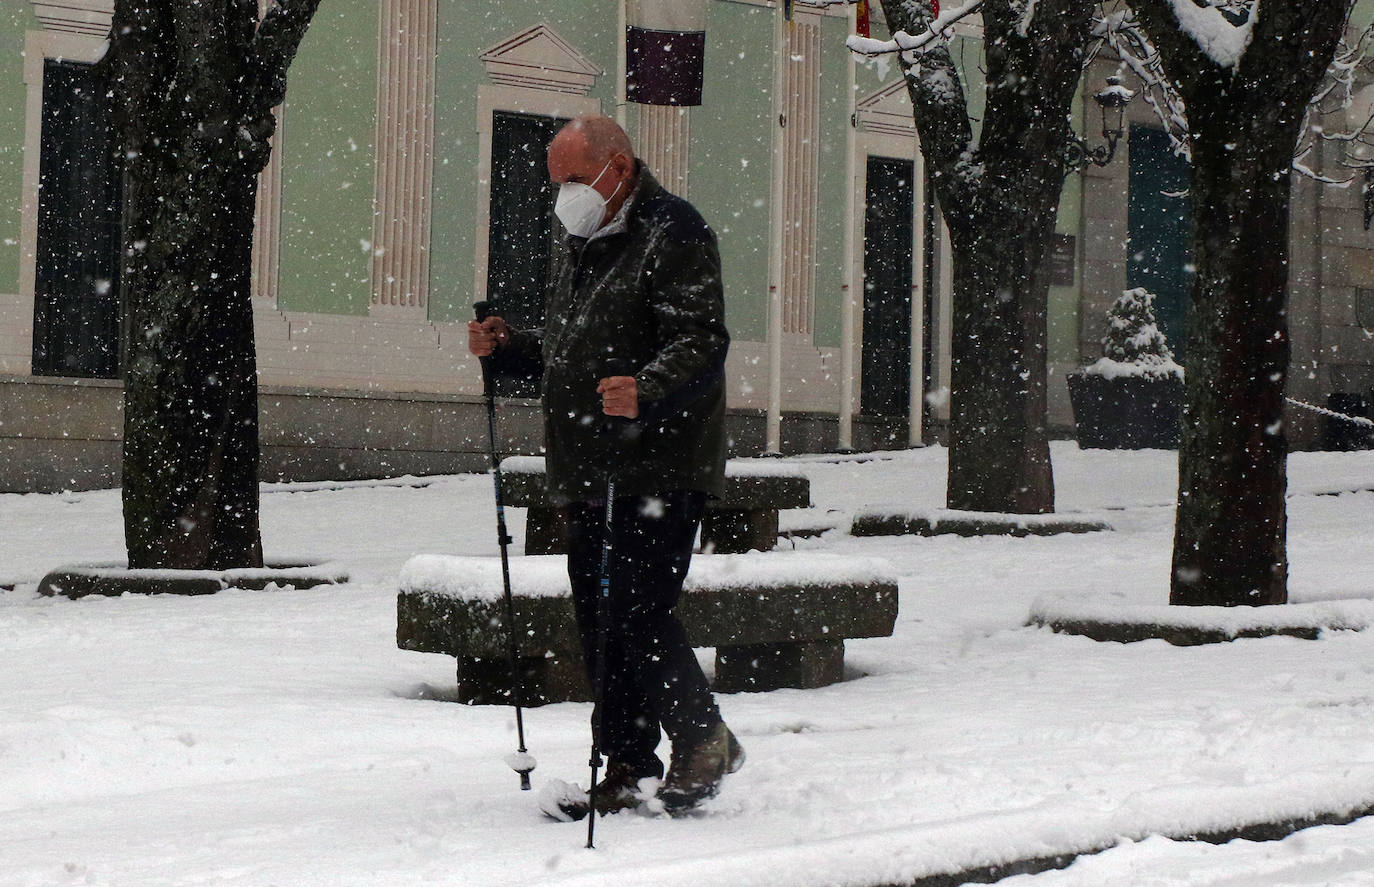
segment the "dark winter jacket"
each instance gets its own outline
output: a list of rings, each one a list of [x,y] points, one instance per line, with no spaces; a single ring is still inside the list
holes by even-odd
[[[721,494],[726,449],[724,364],[729,341],[725,323],[719,252],[713,232],[690,203],[664,190],[643,164],[637,162],[638,182],[621,231],[588,239],[568,237],[548,295],[544,329],[516,332],[506,347],[519,354],[541,354],[547,483],[554,503],[604,499],[609,469],[619,464],[616,495],[650,494],[682,489]],[[610,375],[635,375],[641,416],[633,422],[603,415],[597,380]]]

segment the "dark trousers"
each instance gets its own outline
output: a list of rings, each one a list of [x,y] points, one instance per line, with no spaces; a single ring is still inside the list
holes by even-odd
[[[685,579],[706,497],[702,492],[679,490],[656,496],[617,497],[614,503],[606,647],[606,681],[601,712],[602,731],[599,744],[610,760],[640,769],[646,775],[662,775],[662,764],[655,752],[663,729],[677,748],[689,748],[704,739],[720,721],[720,714],[684,630],[673,612]],[[605,514],[604,503],[576,503],[569,508],[569,571],[580,633],[590,679],[595,684],[602,547]]]

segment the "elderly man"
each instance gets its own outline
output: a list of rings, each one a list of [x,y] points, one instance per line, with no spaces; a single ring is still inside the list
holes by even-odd
[[[725,454],[723,368],[728,345],[719,257],[714,234],[690,203],[665,191],[634,153],[626,133],[610,118],[586,115],[565,125],[548,146],[548,172],[559,190],[554,211],[569,234],[548,296],[543,330],[513,330],[499,316],[469,324],[469,349],[478,356],[510,354],[541,357],[547,479],[551,500],[568,506],[570,519],[568,567],[588,673],[596,680],[600,633],[604,627],[605,679],[593,727],[600,723],[599,746],[609,757],[605,776],[595,789],[596,809],[603,814],[630,808],[644,800],[640,780],[663,778],[656,796],[669,813],[685,812],[716,793],[723,777],[743,765],[743,750],[724,723],[682,627],[674,615],[707,497],[722,492]],[[607,483],[615,475],[608,619],[602,627],[597,616]],[[656,753],[661,728],[671,738],[672,752],[666,778]],[[564,801],[563,812],[576,818],[587,815],[588,801]]]

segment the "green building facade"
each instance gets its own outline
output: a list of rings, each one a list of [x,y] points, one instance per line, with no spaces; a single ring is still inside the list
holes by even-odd
[[[532,283],[553,244],[545,235],[552,192],[542,180],[543,143],[560,120],[591,111],[618,117],[659,180],[695,203],[720,238],[732,345],[728,368],[735,453],[893,447],[936,437],[947,416],[950,269],[948,239],[927,188],[903,81],[894,63],[856,64],[843,43],[853,28],[849,7],[796,4],[793,20],[764,0],[570,0],[474,6],[455,0],[332,0],[322,5],[292,68],[272,162],[261,180],[253,279],[268,477],[364,476],[477,468],[484,441],[479,412],[480,372],[466,352],[465,323],[476,300],[506,301],[512,314],[539,312]],[[90,66],[103,55],[112,0],[0,0],[0,454],[0,490],[95,486],[118,482],[119,374],[88,359],[92,343],[118,335],[117,285],[96,275],[95,292],[57,292],[46,206],[61,189],[47,185],[42,158],[91,137],[65,121],[98,119],[99,102],[52,74],[62,65]],[[1067,435],[1073,427],[1063,376],[1098,356],[1105,308],[1127,283],[1127,252],[1152,234],[1127,215],[1133,159],[1127,142],[1112,165],[1068,177],[1061,205],[1049,315],[1050,426]],[[1320,356],[1328,341],[1353,342],[1374,301],[1363,288],[1370,247],[1350,195],[1296,194],[1295,220],[1319,246],[1311,259],[1295,258],[1298,345]],[[698,104],[639,103],[627,88],[626,27],[653,34],[703,35]],[[1374,385],[1368,346],[1325,360],[1306,397]],[[963,24],[953,47],[966,75],[976,126],[981,113],[980,30]],[[520,400],[508,406],[512,451],[537,449],[536,406]],[[1329,243],[1297,210],[1308,205],[1345,225],[1347,237]],[[1116,65],[1104,61],[1085,74],[1082,96],[1091,96]],[[95,311],[68,342],[52,318]],[[1080,130],[1096,135],[1096,107],[1079,100]],[[1129,122],[1149,128],[1150,114],[1136,102]]]

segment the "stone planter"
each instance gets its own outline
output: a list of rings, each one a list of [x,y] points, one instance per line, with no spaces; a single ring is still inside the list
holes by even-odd
[[[1079,448],[1132,449],[1152,448],[1176,449],[1178,445],[1183,382],[1175,375],[1161,378],[1125,377],[1111,378],[1101,375],[1078,372],[1067,377]]]

